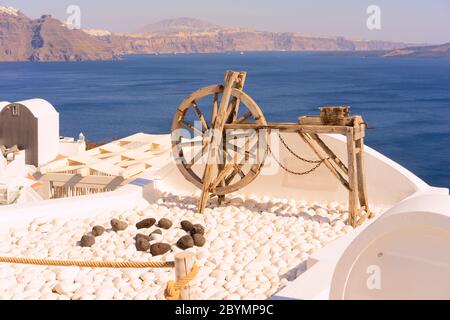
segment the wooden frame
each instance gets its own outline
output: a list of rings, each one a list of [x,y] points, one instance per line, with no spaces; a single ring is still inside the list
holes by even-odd
[[[198,207],[199,213],[203,212],[211,195],[219,195],[219,203],[223,200],[226,193],[233,192],[243,187],[252,181],[260,171],[262,163],[254,168],[251,179],[247,179],[246,175],[238,171],[242,163],[233,162],[220,164],[216,175],[213,178],[213,166],[221,144],[223,149],[222,155],[226,153],[228,146],[225,142],[225,135],[228,130],[278,130],[282,132],[296,132],[315,153],[328,169],[349,192],[349,218],[348,223],[355,227],[359,225],[372,216],[369,208],[367,192],[364,174],[364,146],[365,124],[361,116],[350,116],[348,112],[349,107],[343,106],[322,108],[320,116],[299,117],[298,123],[266,123],[264,116],[255,102],[242,91],[246,77],[246,72],[227,71],[224,85],[206,87],[197,91],[182,102],[175,115],[172,127],[173,131],[183,126],[201,136],[203,145],[201,152],[207,151],[207,160],[202,177],[195,175],[188,166],[182,163],[178,166],[185,177],[202,190]],[[318,134],[341,134],[347,137],[347,166],[324,142]],[[215,93],[210,127],[206,122],[195,101],[198,98],[210,93]],[[185,113],[192,105],[202,125],[201,130],[195,128],[184,121]],[[237,113],[241,100],[247,105],[251,102],[252,110],[238,118]],[[175,156],[182,155],[181,142],[173,141],[173,148]],[[230,187],[226,183],[233,179],[239,173],[242,179]],[[213,128],[210,138],[205,139],[204,134]],[[252,117],[256,120],[252,122],[245,122]],[[223,94],[219,104],[218,93]],[[238,149],[234,145],[236,154]],[[222,191],[217,193],[218,188]]]

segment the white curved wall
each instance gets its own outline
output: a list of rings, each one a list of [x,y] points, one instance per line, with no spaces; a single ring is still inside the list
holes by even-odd
[[[426,195],[412,198],[405,201],[390,210],[359,234],[347,248],[337,264],[331,285],[330,299],[450,299],[450,196],[440,195]]]
[[[269,174],[264,174],[264,170],[253,182],[238,192],[245,195],[252,194],[264,196],[301,199],[320,202],[339,201],[347,204],[348,195],[346,190],[324,165],[311,174],[303,176],[296,176],[285,172],[275,164],[277,170]],[[381,207],[390,207],[404,199],[417,193],[430,191],[431,187],[409,171],[371,148],[365,147],[366,165],[366,175],[369,198],[369,202]],[[169,164],[157,173],[162,177],[162,185],[164,189],[173,190],[182,193],[191,193],[197,189],[184,178],[173,163]],[[316,159],[315,155],[296,133],[283,133],[282,135],[288,144],[297,152],[306,158]],[[347,161],[346,152],[346,141],[344,136],[338,135],[321,135],[326,144],[345,162]],[[281,154],[280,159],[284,165],[293,170],[300,171],[310,168],[312,164],[305,164],[294,158],[284,147],[280,146]],[[265,167],[275,163],[268,158]],[[448,193],[448,190],[442,189],[435,192]]]

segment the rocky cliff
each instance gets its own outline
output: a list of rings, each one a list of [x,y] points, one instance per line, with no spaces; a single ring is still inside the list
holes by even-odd
[[[71,30],[60,21],[48,15],[45,15],[38,19],[33,20],[28,18],[19,11],[9,7],[0,7],[0,61],[72,61],[95,60],[109,60],[115,57],[112,49],[103,41],[80,30]]]
[[[383,57],[397,57],[397,58],[401,57],[422,58],[450,58],[450,43],[439,45],[426,46],[416,47],[409,47],[395,50],[387,52],[382,54]]]
[[[260,31],[242,28],[225,28],[199,20],[187,18],[166,20],[145,27],[134,34],[116,34],[102,35],[97,37],[111,45],[117,53],[124,54],[143,53],[200,53],[234,51],[337,51],[373,50],[391,50],[405,48],[407,44],[382,41],[349,40],[342,37],[333,37],[313,36],[293,32],[281,33]]]
[[[132,34],[120,33],[114,33],[104,30],[71,30],[60,21],[47,15],[35,20],[30,19],[14,8],[8,7],[0,7],[0,61],[73,61],[96,60],[110,60],[124,54],[181,53],[202,53],[236,51],[330,51],[349,52],[372,51],[393,52],[392,55],[403,55],[406,51],[402,51],[408,44],[383,41],[352,40],[341,37],[334,37],[314,36],[293,32],[280,33],[259,31],[251,29],[239,28],[227,28],[196,19],[184,18],[165,20],[154,24],[148,25]]]

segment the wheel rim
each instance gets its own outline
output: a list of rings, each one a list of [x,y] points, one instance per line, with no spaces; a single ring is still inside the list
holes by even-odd
[[[203,185],[203,174],[209,148],[208,139],[213,134],[211,130],[224,88],[222,85],[212,85],[198,90],[186,98],[180,105],[175,114],[172,125],[172,152],[178,168],[185,178],[197,187],[201,189]],[[239,190],[256,178],[264,162],[267,152],[266,144],[267,138],[267,132],[263,131],[243,130],[227,130],[225,134],[222,133],[221,152],[215,157],[216,163],[210,192],[216,195],[224,195]],[[225,123],[245,123],[250,122],[265,125],[266,121],[262,112],[254,100],[241,90],[233,89],[231,102],[228,108],[229,115]],[[234,106],[237,110],[232,112]]]

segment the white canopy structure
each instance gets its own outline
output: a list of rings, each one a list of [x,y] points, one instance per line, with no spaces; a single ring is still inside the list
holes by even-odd
[[[38,177],[40,181],[48,182],[49,193],[43,197],[56,198],[88,194],[113,190],[129,181],[153,166],[156,157],[168,152],[168,145],[164,146],[157,142],[159,140],[154,136],[141,133],[138,133],[133,135],[78,154],[71,157],[66,157],[52,162],[39,168],[39,172],[42,176]]]

